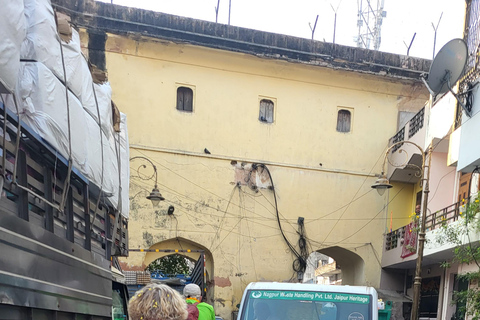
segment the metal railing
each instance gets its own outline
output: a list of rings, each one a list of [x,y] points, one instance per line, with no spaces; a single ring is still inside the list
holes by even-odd
[[[385,250],[388,251],[397,248],[398,246],[403,244],[401,239],[404,239],[405,233],[405,226],[403,226],[386,234],[385,237]]]
[[[428,215],[427,214],[426,221],[426,231],[434,230],[440,228],[442,225],[451,223],[457,221],[463,212],[464,205],[467,206],[470,199],[465,199],[465,201],[460,201]]]
[[[405,127],[404,127],[394,135],[391,139],[391,145],[392,145],[398,142],[404,141],[405,135]],[[399,149],[404,144],[399,144],[393,148],[391,152],[393,153]]]
[[[409,122],[409,132],[408,137],[410,138],[414,136],[424,125],[424,118],[425,108],[424,106]]]

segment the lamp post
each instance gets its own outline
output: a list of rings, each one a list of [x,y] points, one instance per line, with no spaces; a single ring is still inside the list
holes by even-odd
[[[150,193],[146,198],[151,201],[154,207],[157,207],[161,201],[165,200],[165,199],[161,194],[158,188],[158,178],[157,169],[154,163],[149,159],[145,157],[141,156],[136,156],[131,158],[130,157],[130,161],[137,159],[141,159],[146,161],[150,163],[152,166],[154,171],[153,175],[145,179],[140,176],[139,170],[141,167],[146,168],[146,165],[142,165],[137,169],[137,173],[140,178],[145,180],[149,180],[155,177],[155,183],[154,187]]]
[[[419,314],[420,293],[422,277],[421,276],[425,238],[425,227],[428,201],[430,172],[432,148],[431,144],[429,145],[427,153],[428,161],[428,165],[424,164],[426,159],[424,151],[420,146],[413,142],[409,141],[401,141],[396,143],[395,143],[387,149],[384,160],[381,175],[371,187],[375,189],[382,195],[385,191],[385,190],[392,187],[387,178],[385,172],[385,166],[388,159],[388,155],[392,149],[396,146],[404,143],[413,145],[420,150],[422,157],[422,166],[421,168],[415,165],[408,165],[415,167],[419,170],[416,175],[421,177],[424,196],[423,197],[423,202],[422,213],[420,221],[420,230],[418,236],[418,246],[415,272],[413,299],[412,305],[411,320],[418,320]],[[395,165],[389,161],[389,163],[396,167],[403,167],[407,164]],[[404,150],[399,148],[399,152],[407,152]],[[427,172],[424,171],[428,168]],[[408,154],[406,158],[408,159]]]

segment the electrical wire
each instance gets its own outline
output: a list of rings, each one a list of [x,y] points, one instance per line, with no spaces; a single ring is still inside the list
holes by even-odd
[[[442,180],[448,175],[451,174],[451,173],[456,171],[457,170],[453,169],[452,170],[442,176],[440,180],[438,182],[437,186],[433,195],[429,200],[428,203],[430,203],[432,201],[436,194],[440,185]]]
[[[339,244],[352,237],[357,234],[365,228],[369,224],[373,221],[374,221],[376,217],[380,214],[384,212],[386,206],[388,206],[400,193],[404,188],[403,186],[387,204],[372,218],[365,224],[360,228],[355,231],[354,233],[347,237],[333,244],[335,245]]]
[[[225,219],[225,216],[232,199],[235,191],[237,189],[238,185],[234,185],[236,186],[232,189],[229,200],[225,209],[224,214],[220,223],[217,229],[217,233],[215,235],[212,240],[212,242],[210,245],[210,249],[212,248],[216,238],[217,238],[218,234],[220,231],[222,226]]]
[[[228,202],[228,200],[203,187],[192,181],[183,176],[171,169],[157,161],[153,159],[151,159],[152,161],[162,167],[168,171],[169,171],[188,182],[210,194],[214,195],[214,196],[223,201]],[[147,155],[139,150],[137,148],[136,150],[137,152],[146,157]],[[258,215],[259,214],[254,211],[244,209],[247,211],[256,215]],[[240,208],[241,207],[237,204],[232,202],[232,206],[233,205]]]
[[[355,193],[352,199],[347,205],[341,214],[339,218],[334,225],[330,230],[324,239],[325,242],[329,236],[334,229],[337,225],[340,220],[346,212],[350,206],[353,202],[353,201],[362,188],[365,183],[369,177],[369,176],[366,176],[362,183]],[[369,172],[369,175],[370,175],[384,154],[384,152],[383,151],[375,163],[372,167]],[[370,188],[369,192],[373,191]],[[387,148],[383,149],[386,150]]]
[[[199,214],[204,214],[205,216],[205,213],[193,210],[189,208],[185,207],[183,207],[180,203],[174,202],[167,200],[164,201],[171,204],[179,205],[178,206],[185,210],[184,212],[187,216],[188,218],[191,217],[198,220],[198,216],[189,214],[189,210],[195,212]],[[277,234],[271,234],[273,235],[257,236],[252,237],[252,239],[256,239],[267,238],[276,237],[279,235]],[[265,227],[277,230],[277,228],[268,225],[255,222],[255,225],[256,224]],[[142,190],[148,191],[149,190],[135,183],[132,184],[138,187],[144,189]],[[180,230],[179,228],[179,231],[196,232],[193,230]],[[199,231],[197,232],[216,233],[216,231],[209,232],[203,231]],[[208,224],[214,228],[218,228],[218,226],[214,226],[213,224]],[[254,222],[247,218],[248,219],[244,219],[248,221]],[[194,224],[195,224],[195,221],[194,221],[189,220]],[[242,236],[247,237],[247,235],[241,234]],[[226,228],[221,230],[226,231]],[[232,233],[237,234],[239,233],[236,233],[232,231]],[[218,217],[220,216],[216,216],[214,217]],[[238,220],[238,215],[237,218]]]
[[[306,267],[306,262],[302,255],[296,250],[286,237],[281,224],[278,208],[278,204],[277,199],[276,192],[272,176],[270,171],[266,165],[262,164],[257,164],[252,164],[252,169],[256,169],[260,167],[267,171],[271,184],[271,188],[273,192],[275,204],[276,215],[278,224],[281,234],[290,250],[296,257],[296,258],[293,262],[292,266],[294,271],[299,272],[303,272]]]

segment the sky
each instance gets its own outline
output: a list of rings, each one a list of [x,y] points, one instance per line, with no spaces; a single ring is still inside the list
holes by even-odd
[[[230,25],[305,38],[311,38],[312,34],[311,28],[314,24],[317,15],[319,16],[314,35],[314,40],[333,42],[335,8],[337,15],[335,43],[355,47],[354,37],[358,34],[357,22],[358,2],[363,1],[364,5],[367,0],[224,0],[220,0],[218,18],[219,23],[228,24],[229,1],[231,1]],[[402,54],[407,54],[407,48],[414,34],[417,33],[410,49],[410,56],[433,59],[434,31],[432,24],[437,26],[436,52],[451,39],[462,37],[462,33],[464,21],[465,0],[383,0],[386,13],[382,26],[380,51]],[[129,6],[203,20],[215,22],[215,8],[219,0],[99,0],[120,5]],[[376,6],[378,0],[371,0],[372,5]]]

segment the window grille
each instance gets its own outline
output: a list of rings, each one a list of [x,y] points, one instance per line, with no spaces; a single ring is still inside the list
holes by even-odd
[[[405,127],[403,127],[396,135],[391,138],[391,145],[401,141],[404,141],[405,131]],[[394,147],[393,147],[391,152],[393,153],[403,146],[403,143],[401,143]]]
[[[409,125],[409,133],[408,137],[410,138],[414,136],[422,127],[423,129],[424,121],[424,108],[423,108],[410,120]]]

